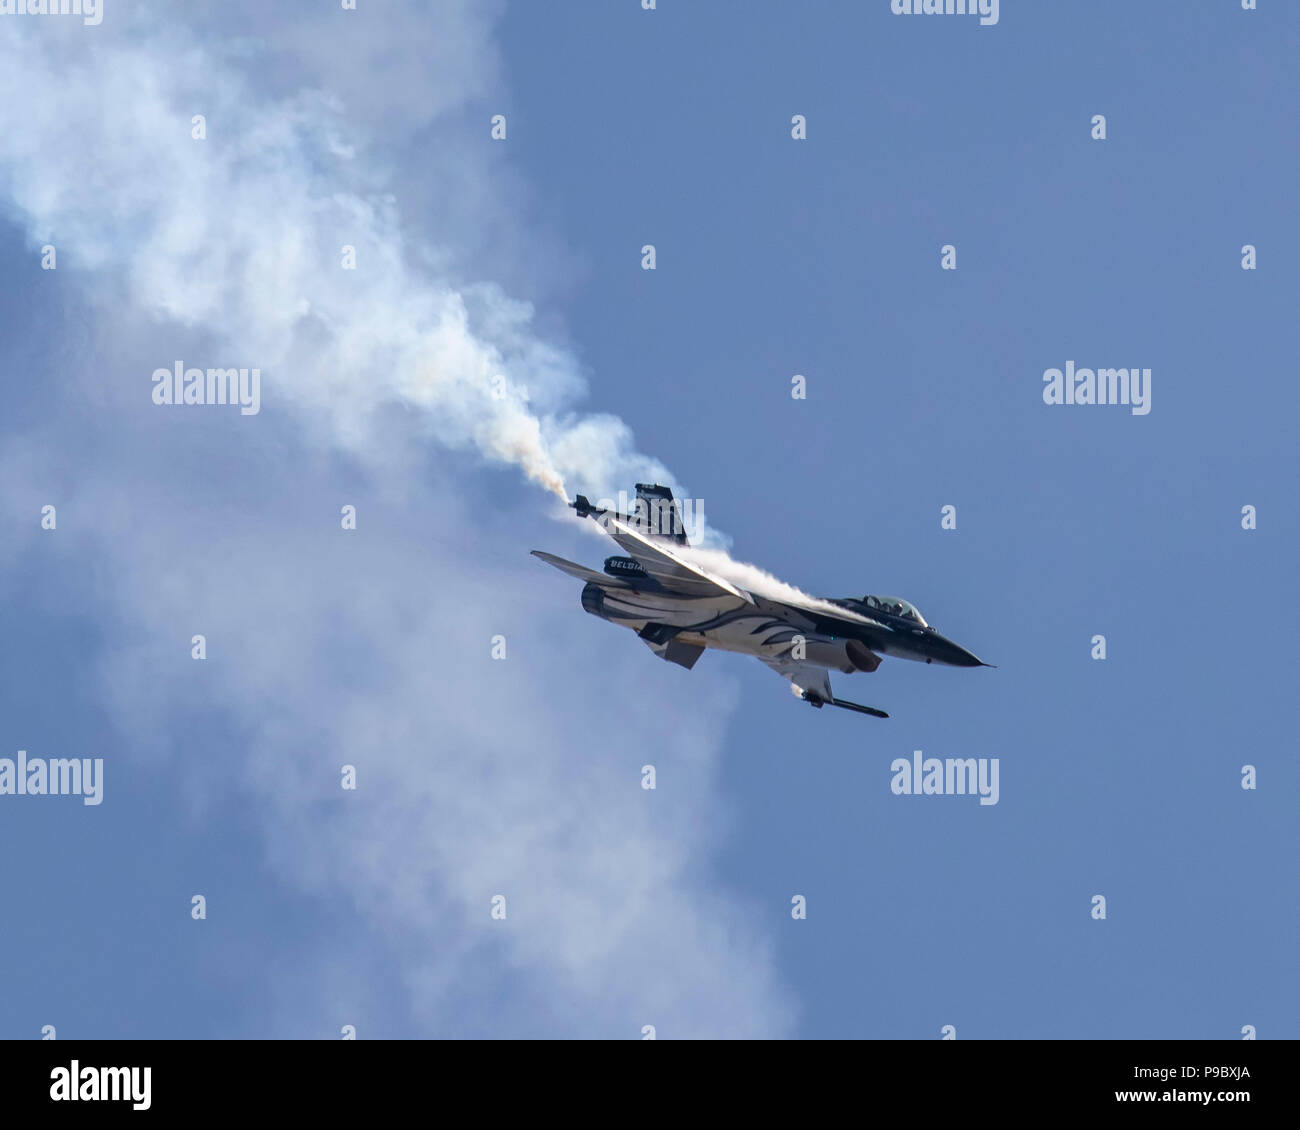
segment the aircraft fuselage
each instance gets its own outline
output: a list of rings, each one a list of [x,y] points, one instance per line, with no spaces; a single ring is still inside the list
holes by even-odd
[[[801,636],[803,660],[813,665],[847,672],[876,670],[880,655],[953,666],[981,666],[981,660],[930,627],[874,610],[872,626],[814,610],[800,610],[800,623],[791,621],[782,605],[754,596],[754,604],[737,607],[736,599],[724,596],[683,596],[664,591],[652,581],[624,575],[622,585],[608,587],[590,580],[582,592],[582,605],[588,612],[642,634],[663,627],[662,638],[674,638],[680,643],[769,658],[788,655]]]

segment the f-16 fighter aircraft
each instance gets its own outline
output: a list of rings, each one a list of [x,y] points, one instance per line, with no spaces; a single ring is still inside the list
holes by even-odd
[[[753,656],[790,681],[797,695],[818,709],[827,704],[887,719],[886,712],[834,697],[828,672],[874,672],[885,656],[963,667],[991,666],[929,626],[914,605],[901,598],[869,595],[858,598],[817,599],[783,587],[781,598],[745,590],[699,562],[690,549],[678,504],[667,487],[638,483],[636,513],[629,515],[595,507],[581,494],[570,505],[580,517],[594,518],[627,555],[606,558],[603,573],[535,549],[533,555],[585,583],[580,600],[585,611],[634,631],[660,658],[690,669],[708,647]]]

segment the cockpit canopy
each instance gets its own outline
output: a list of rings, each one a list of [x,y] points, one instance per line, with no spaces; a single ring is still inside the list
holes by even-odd
[[[898,597],[874,595],[865,595],[861,602],[870,611],[880,611],[904,618],[915,622],[922,626],[929,626],[916,607],[909,602]]]

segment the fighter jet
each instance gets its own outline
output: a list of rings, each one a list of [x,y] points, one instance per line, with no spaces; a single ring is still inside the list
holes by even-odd
[[[752,655],[790,682],[796,695],[817,709],[830,705],[882,718],[890,717],[885,711],[837,698],[831,688],[829,672],[875,672],[885,656],[960,667],[992,666],[932,628],[912,603],[897,597],[869,595],[858,598],[815,598],[782,588],[782,598],[746,590],[693,559],[679,506],[668,487],[638,483],[634,515],[596,507],[580,494],[570,506],[581,517],[594,519],[627,554],[606,558],[602,573],[537,549],[531,554],[584,583],[580,603],[587,612],[634,631],[660,659],[691,669],[707,648]]]

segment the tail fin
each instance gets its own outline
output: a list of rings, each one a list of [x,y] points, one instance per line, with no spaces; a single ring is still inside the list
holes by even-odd
[[[638,528],[649,536],[666,538],[680,545],[689,545],[679,503],[675,499],[670,488],[653,484],[637,483],[636,487],[637,497],[636,514],[631,516]]]
[[[654,484],[637,483],[636,503],[629,514],[619,513],[617,509],[604,509],[593,505],[586,496],[579,494],[574,502],[569,504],[581,517],[591,517],[603,525],[607,518],[616,519],[632,527],[644,537],[661,538],[680,546],[690,546],[680,506],[670,488]],[[620,505],[626,501],[626,494],[620,491]]]

